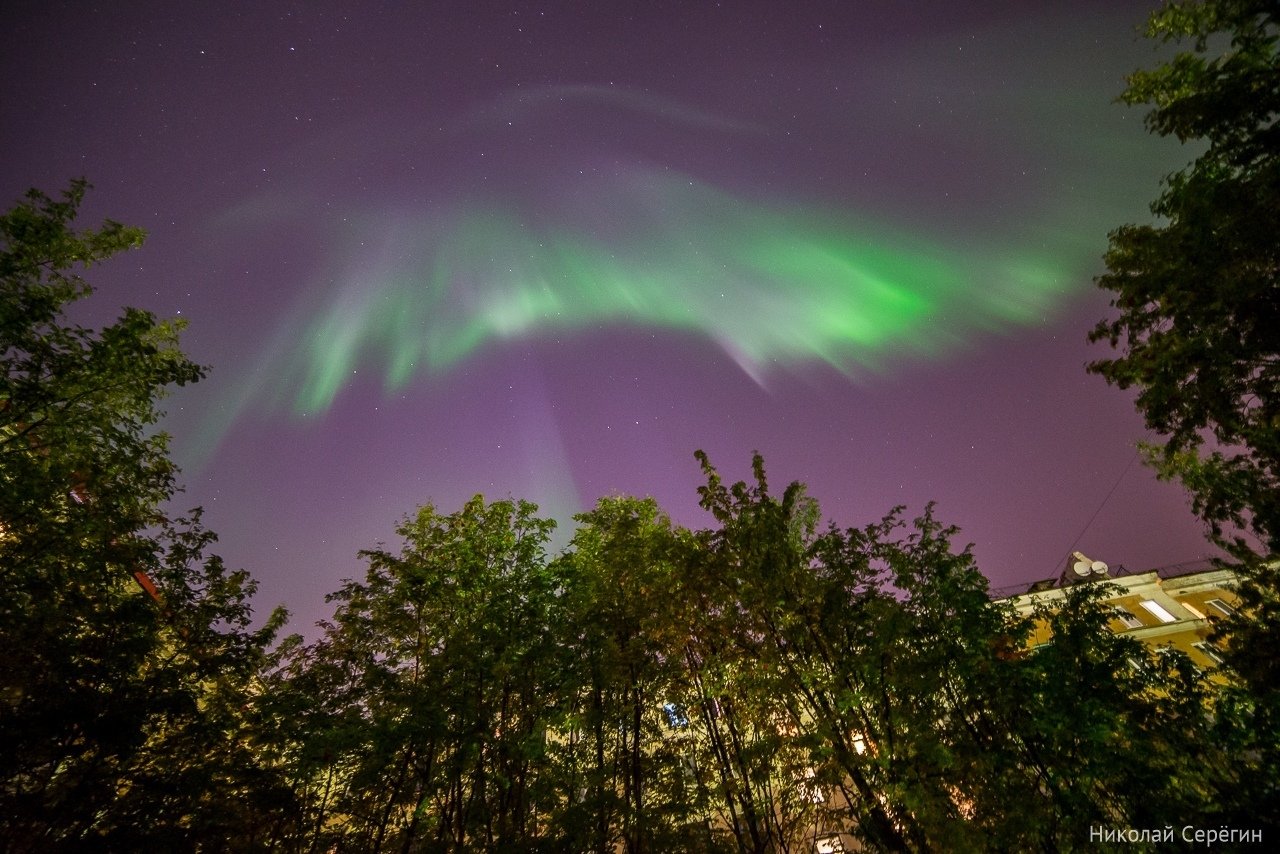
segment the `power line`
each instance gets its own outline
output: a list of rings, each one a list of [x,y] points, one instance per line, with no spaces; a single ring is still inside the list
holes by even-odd
[[[1134,453],[1102,501],[1065,552],[1065,558],[1068,559],[1082,538],[1109,501],[1133,464],[1138,458],[1141,452],[1136,446]],[[1058,570],[1055,565],[1054,571]]]

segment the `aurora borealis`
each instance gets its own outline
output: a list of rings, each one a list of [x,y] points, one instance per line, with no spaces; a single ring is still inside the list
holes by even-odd
[[[1190,157],[1175,144],[1146,136],[1138,113],[1112,103],[1126,73],[1157,55],[1135,35],[1150,2],[1025,3],[559,4],[428,3],[417,7],[212,3],[193,10],[146,2],[110,10],[24,0],[16,5],[0,56],[9,81],[0,104],[7,140],[0,185],[11,200],[30,185],[53,191],[82,173],[91,180],[90,217],[109,216],[150,230],[144,250],[93,272],[98,319],[129,303],[189,319],[185,348],[213,369],[209,380],[173,395],[167,424],[191,504],[203,504],[226,557],[263,580],[263,599],[288,602],[308,624],[337,579],[360,572],[355,552],[390,536],[396,519],[428,500],[450,509],[475,492],[531,498],[563,521],[611,491],[653,495],[680,521],[697,522],[695,447],[736,479],[759,448],[775,484],[802,479],[839,524],[864,524],[895,505],[939,501],[938,517],[959,524],[997,586],[1050,575],[1071,546],[1132,569],[1196,559],[1208,551],[1179,491],[1131,464],[1141,425],[1126,396],[1084,373],[1086,331],[1107,307],[1092,285],[1110,228],[1144,218],[1160,177]]]
[[[1049,262],[984,258],[832,214],[771,209],[666,173],[638,172],[594,191],[612,205],[606,230],[577,209],[548,217],[514,211],[463,209],[399,226],[394,236],[370,235],[394,261],[358,263],[309,323],[293,356],[297,374],[292,404],[299,413],[326,410],[364,361],[380,366],[387,391],[401,390],[420,372],[446,372],[489,341],[561,334],[610,323],[698,332],[724,349],[747,374],[763,385],[771,369],[820,361],[851,375],[887,370],[890,362],[909,355],[940,356],[981,328],[1039,320],[1064,285]]]

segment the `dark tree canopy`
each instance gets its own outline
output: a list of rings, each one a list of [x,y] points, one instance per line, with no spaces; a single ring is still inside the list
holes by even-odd
[[[108,221],[95,230],[75,231],[72,225],[87,185],[78,181],[57,201],[35,191],[0,219],[0,612],[0,796],[0,834],[6,850],[186,848],[208,839],[243,839],[255,831],[241,804],[257,773],[250,750],[238,740],[249,684],[280,616],[251,631],[251,579],[204,552],[214,537],[199,525],[198,514],[170,519],[164,507],[176,490],[165,434],[156,431],[158,401],[169,387],[194,382],[204,372],[177,349],[178,325],[159,322],[148,312],[127,308],[115,323],[95,331],[66,321],[65,308],[93,291],[77,271],[141,244],[143,232]]]
[[[992,599],[970,551],[952,546],[955,529],[936,522],[932,508],[908,524],[898,510],[862,528],[819,530],[819,508],[798,483],[771,494],[758,456],[753,481],[728,485],[703,455],[702,505],[717,522],[709,531],[676,528],[651,499],[610,496],[584,515],[567,551],[552,558],[543,551],[551,524],[525,502],[472,500],[454,514],[426,506],[401,526],[402,549],[367,551],[368,572],[330,596],[337,613],[316,642],[291,641],[266,679],[271,752],[284,768],[303,812],[285,841],[296,850],[743,851],[810,851],[820,835],[841,832],[878,851],[1087,850],[1090,827],[1257,825],[1253,784],[1270,773],[1230,730],[1236,720],[1212,702],[1216,683],[1181,653],[1112,633],[1109,585],[1081,585],[1055,607],[1026,618]],[[1036,619],[1051,625],[1055,642],[1034,652],[1021,652]]]
[[[1121,349],[1119,356],[1094,362],[1088,368],[1121,388],[1137,388],[1137,404],[1149,427],[1164,436],[1163,444],[1149,449],[1149,457],[1164,476],[1180,479],[1191,492],[1195,508],[1220,542],[1241,557],[1251,550],[1243,532],[1252,532],[1262,553],[1280,550],[1280,246],[1276,226],[1280,212],[1280,106],[1280,10],[1266,0],[1207,0],[1170,4],[1150,17],[1148,36],[1184,47],[1173,59],[1153,70],[1134,73],[1122,98],[1127,103],[1152,105],[1146,121],[1151,131],[1197,145],[1201,153],[1188,167],[1166,179],[1164,189],[1152,206],[1156,224],[1124,226],[1113,232],[1100,287],[1112,292],[1118,316],[1099,323],[1089,337]]]
[[[1162,441],[1145,447],[1148,459],[1162,477],[1179,480],[1191,494],[1193,510],[1208,524],[1211,538],[1241,562],[1244,579],[1239,592],[1243,606],[1227,626],[1228,664],[1243,680],[1229,702],[1246,723],[1238,730],[1267,767],[1280,767],[1280,548],[1280,231],[1280,7],[1268,0],[1204,0],[1168,4],[1150,17],[1148,36],[1181,47],[1174,58],[1154,69],[1133,74],[1121,100],[1152,106],[1146,121],[1151,132],[1192,144],[1199,154],[1186,168],[1165,178],[1163,191],[1152,205],[1154,224],[1123,226],[1113,232],[1100,286],[1112,292],[1117,315],[1096,325],[1089,337],[1120,349],[1120,355],[1092,363],[1088,368],[1121,388],[1136,388],[1138,409]],[[1260,813],[1275,816],[1280,802],[1280,788],[1273,773],[1259,778],[1253,794]]]

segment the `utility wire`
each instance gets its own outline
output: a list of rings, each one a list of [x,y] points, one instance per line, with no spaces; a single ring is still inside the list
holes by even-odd
[[[1102,501],[1068,548],[1065,553],[1065,559],[1069,561],[1071,555],[1082,538],[1109,501],[1130,469],[1141,453],[1140,448],[1136,447],[1133,455]]]

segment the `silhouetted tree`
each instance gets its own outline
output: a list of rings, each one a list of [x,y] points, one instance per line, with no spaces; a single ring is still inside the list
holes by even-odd
[[[1280,198],[1280,11],[1267,0],[1203,0],[1167,4],[1149,18],[1148,37],[1182,47],[1172,59],[1149,71],[1135,72],[1121,98],[1127,103],[1152,105],[1146,121],[1151,132],[1196,145],[1199,155],[1187,167],[1165,179],[1163,191],[1150,208],[1158,221],[1148,225],[1126,225],[1112,232],[1107,267],[1097,284],[1113,293],[1118,316],[1098,323],[1089,337],[1122,349],[1118,357],[1094,362],[1089,368],[1120,388],[1137,388],[1137,408],[1162,441],[1146,447],[1148,459],[1162,477],[1179,480],[1190,492],[1194,509],[1208,525],[1212,539],[1242,562],[1241,608],[1223,635],[1228,667],[1241,677],[1247,692],[1231,704],[1249,720],[1245,727],[1273,767],[1280,767],[1280,569],[1275,558],[1280,550],[1280,245],[1275,228]],[[1280,774],[1252,784],[1256,807],[1280,825]]]
[[[549,775],[542,773],[550,747],[547,738],[564,695],[558,634],[563,626],[556,584],[543,551],[554,522],[536,517],[534,504],[501,500],[487,505],[479,495],[454,514],[444,515],[427,505],[397,529],[406,542],[398,554],[381,549],[362,553],[370,565],[363,580],[350,580],[328,599],[339,604],[333,621],[323,625],[324,635],[311,646],[295,642],[279,671],[269,677],[278,723],[298,741],[282,752],[292,758],[291,777],[311,811],[302,831],[310,849],[338,846],[358,850],[478,850],[520,845],[529,850],[547,831],[540,815],[552,807],[556,794]],[[288,716],[302,714],[305,726],[291,728]]]
[[[64,309],[93,290],[75,271],[142,243],[142,231],[109,221],[97,230],[76,231],[71,227],[87,185],[81,180],[56,201],[34,190],[0,220],[0,598],[0,773],[0,835],[7,850],[175,848],[210,842],[248,848],[267,843],[269,818],[257,812],[279,794],[241,736],[253,676],[282,613],[257,630],[251,629],[252,580],[205,553],[213,538],[193,516],[171,520],[163,508],[176,490],[165,434],[154,431],[165,389],[196,381],[203,372],[177,348],[178,325],[156,321],[148,312],[128,308],[114,324],[95,331],[66,321]]]

